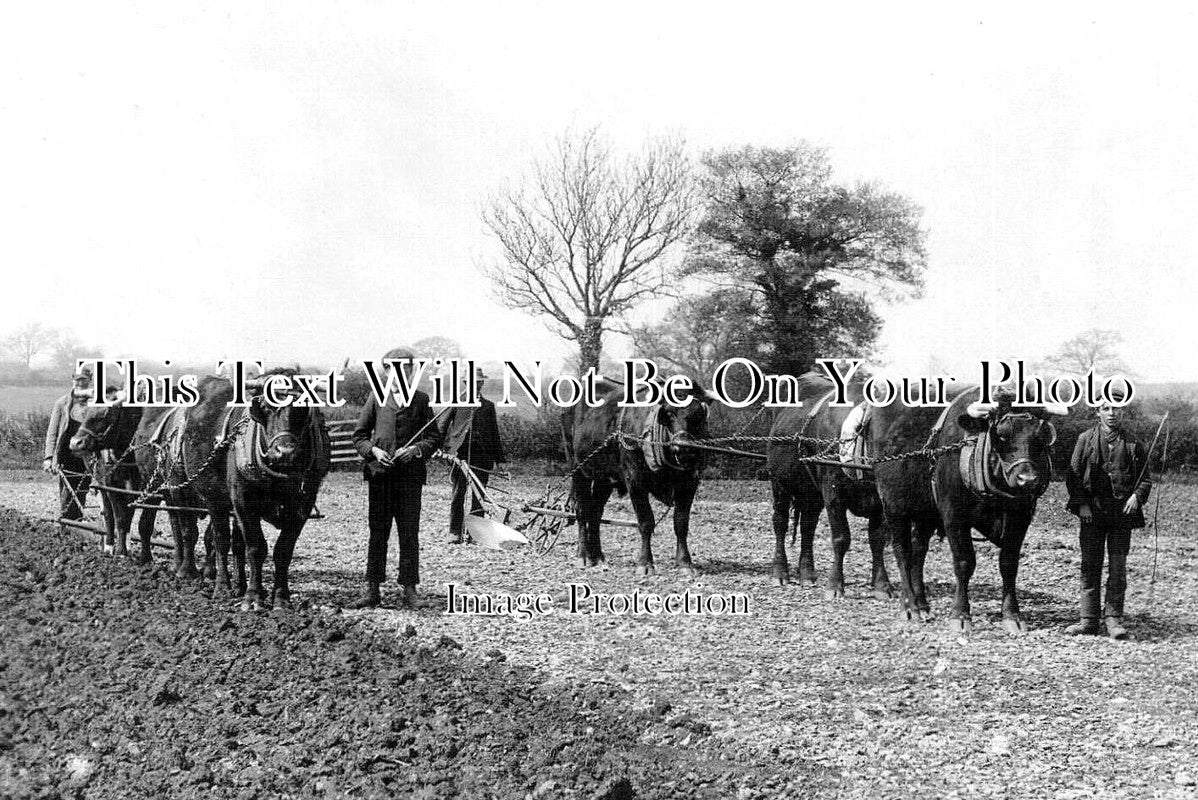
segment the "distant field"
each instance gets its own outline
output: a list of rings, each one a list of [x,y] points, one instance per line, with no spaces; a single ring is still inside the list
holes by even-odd
[[[69,386],[0,386],[0,411],[12,413],[22,413],[32,411],[49,411],[57,398],[66,392]]]

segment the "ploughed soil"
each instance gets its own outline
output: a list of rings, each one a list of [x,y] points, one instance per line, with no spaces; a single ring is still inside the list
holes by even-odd
[[[415,643],[414,630],[385,633],[315,608],[248,615],[213,605],[196,583],[179,583],[163,563],[147,570],[103,556],[76,536],[63,539],[53,526],[5,509],[0,514],[0,797],[325,796],[386,794],[409,797],[678,797],[735,795],[742,784],[767,780],[758,765],[723,760],[698,748],[644,744],[641,735],[655,728],[693,732],[699,739],[710,730],[701,720],[671,716],[668,705],[634,711],[624,691],[605,685],[547,686],[540,676],[509,662],[501,650],[467,654],[448,636],[431,647]]]
[[[207,796],[724,797],[1192,797],[1198,794],[1198,511],[1198,488],[1161,486],[1160,529],[1137,532],[1130,559],[1127,616],[1132,642],[1061,634],[1077,616],[1078,532],[1056,484],[1042,500],[1021,560],[1020,596],[1030,635],[1011,637],[1001,629],[997,551],[981,542],[973,587],[974,633],[964,638],[945,629],[954,583],[947,545],[934,540],[926,568],[934,622],[901,624],[896,603],[871,597],[863,522],[854,520],[845,599],[826,599],[822,586],[772,586],[769,489],[760,482],[707,481],[694,507],[691,550],[702,575],[696,581],[673,567],[668,518],[656,538],[657,575],[636,576],[637,533],[605,526],[606,569],[578,566],[571,529],[548,555],[446,544],[448,487],[437,477],[425,490],[422,520],[422,608],[340,611],[360,590],[365,546],[364,489],[357,475],[332,474],[318,499],[326,518],[310,522],[299,541],[292,576],[298,611],[241,614],[234,602],[212,602],[203,583],[175,579],[161,550],[151,571],[101,555],[92,543],[7,511],[0,519],[0,796]],[[604,594],[691,592],[744,595],[752,606],[748,617],[562,612],[572,582]],[[449,582],[461,592],[550,594],[555,613],[529,619],[444,613]],[[54,505],[54,484],[30,473],[0,474],[0,504],[46,518]],[[515,498],[534,498],[551,479],[529,475],[501,484]],[[816,566],[822,582],[831,559],[826,522],[817,531]],[[630,519],[627,501],[613,499],[607,517]]]

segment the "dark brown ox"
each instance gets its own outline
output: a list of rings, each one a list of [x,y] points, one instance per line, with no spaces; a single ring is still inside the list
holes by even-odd
[[[583,567],[605,564],[600,537],[600,520],[613,488],[622,496],[627,493],[635,511],[642,547],[636,563],[638,574],[654,574],[655,568],[651,545],[656,520],[648,497],[652,496],[673,509],[673,526],[676,539],[675,565],[697,577],[688,546],[690,510],[699,485],[703,459],[701,451],[683,446],[686,441],[707,438],[707,404],[712,398],[703,388],[693,388],[685,394],[691,401],[683,407],[664,403],[642,408],[617,408],[623,387],[605,388],[599,407],[583,406],[566,410],[562,418],[567,459],[572,471],[572,491],[575,503],[579,533],[578,556]]]
[[[955,446],[933,457],[913,457],[875,463],[875,476],[899,574],[902,618],[929,620],[931,615],[923,579],[923,567],[931,534],[940,527],[949,540],[957,586],[948,627],[966,633],[972,629],[968,589],[976,564],[972,533],[975,529],[999,548],[1003,627],[1014,635],[1027,632],[1020,613],[1016,584],[1020,553],[1038,501],[1051,479],[1050,447],[1055,440],[1055,431],[1044,415],[1065,413],[1060,408],[1032,407],[1013,408],[1008,395],[987,406],[979,405],[976,388],[957,393],[948,408],[908,408],[897,404],[877,409],[869,423],[869,436],[878,458],[924,449]]]
[[[776,546],[772,570],[777,585],[786,585],[790,578],[785,542],[791,506],[797,515],[800,545],[799,581],[810,586],[816,583],[813,552],[814,535],[821,511],[826,508],[833,547],[833,563],[827,577],[825,594],[829,599],[844,598],[844,558],[852,542],[847,513],[868,519],[868,535],[872,557],[871,586],[875,596],[886,600],[893,596],[886,567],[882,509],[872,477],[867,471],[854,478],[840,467],[801,461],[802,457],[815,456],[836,459],[843,426],[854,406],[862,401],[861,381],[849,383],[846,399],[851,405],[834,406],[835,386],[825,375],[808,373],[798,378],[796,399],[803,402],[803,408],[783,408],[776,414],[770,433],[771,437],[804,437],[794,443],[772,443],[767,452],[773,499],[773,526]]]
[[[196,508],[200,502],[193,489],[187,486],[176,444],[182,434],[183,408],[129,406],[119,394],[108,406],[87,407],[83,419],[69,446],[91,466],[96,485],[114,487],[116,492],[101,492],[102,506],[115,556],[127,556],[127,537],[132,526],[134,494],[150,489],[170,506]],[[191,512],[169,511],[168,515],[174,541],[174,567],[178,577],[200,577],[195,561],[195,551],[198,540],[198,514]],[[139,563],[148,564],[152,562],[151,545],[157,510],[143,508],[137,524],[141,546]]]
[[[233,397],[233,386],[224,379],[209,377],[199,383],[199,402],[188,411],[184,452],[186,465],[211,516],[216,572],[215,598],[233,594],[228,559],[231,548],[237,578],[236,595],[243,595],[242,611],[261,609],[264,599],[262,571],[268,548],[261,524],[264,520],[279,529],[273,555],[274,568],[273,605],[281,608],[290,606],[289,568],[297,540],[310,515],[323,479],[329,469],[329,447],[322,412],[317,408],[271,405],[260,395],[253,397],[249,407],[228,407]],[[214,455],[217,442],[229,440],[233,441]]]

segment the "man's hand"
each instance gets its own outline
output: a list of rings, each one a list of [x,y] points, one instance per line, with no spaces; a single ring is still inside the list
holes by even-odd
[[[371,452],[377,461],[386,467],[390,467],[394,462],[392,456],[390,455],[383,449],[378,447],[372,447]]]
[[[52,458],[47,457],[43,461],[42,468],[45,473],[53,475],[56,472],[53,466]]]
[[[419,448],[413,445],[400,448],[396,453],[395,458],[402,463],[407,463],[419,456],[420,452]]]
[[[1136,513],[1140,508],[1140,502],[1138,496],[1133,493],[1128,499],[1123,508],[1123,513],[1126,515],[1131,515]]]
[[[1079,517],[1082,523],[1090,523],[1093,519],[1092,511],[1089,504],[1082,504],[1079,508]]]

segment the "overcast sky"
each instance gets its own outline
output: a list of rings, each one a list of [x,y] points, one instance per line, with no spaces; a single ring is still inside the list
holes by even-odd
[[[649,134],[682,133],[694,149],[809,140],[828,147],[841,179],[875,178],[925,207],[929,264],[925,297],[887,310],[882,351],[893,366],[922,375],[934,361],[957,372],[986,357],[1039,357],[1082,328],[1109,327],[1124,332],[1127,359],[1145,379],[1198,379],[1194,224],[1198,218],[1198,80],[1195,11],[1162,4],[1158,14],[1124,4],[936,4],[656,3],[555,3],[183,4],[14,5],[0,28],[0,245],[7,291],[0,294],[0,330],[31,320],[71,328],[112,356],[189,359],[229,356],[338,363],[430,335],[449,335],[480,359],[560,358],[571,351],[535,318],[497,304],[475,266],[491,252],[477,213],[485,194],[522,171],[566,126],[602,125],[620,147],[635,147]],[[613,356],[627,355],[619,339],[609,340]]]

